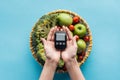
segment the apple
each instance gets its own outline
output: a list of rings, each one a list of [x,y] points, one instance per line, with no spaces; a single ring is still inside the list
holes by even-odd
[[[68,14],[64,13],[60,13],[57,18],[59,26],[60,25],[61,26],[65,25],[63,26],[68,26],[72,24],[73,20],[71,16]]]
[[[63,67],[64,65],[64,61],[61,59],[60,58],[58,65],[59,67]]]
[[[79,52],[81,52],[85,50],[86,48],[86,44],[84,40],[80,39],[77,41],[78,51]]]
[[[86,27],[82,24],[77,24],[73,27],[75,28],[73,33],[75,34],[73,35],[78,35],[80,37],[86,36],[85,35],[87,31],[86,32]]]

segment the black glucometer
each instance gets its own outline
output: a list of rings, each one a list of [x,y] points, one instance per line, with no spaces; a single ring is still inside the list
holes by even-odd
[[[64,50],[66,48],[67,44],[66,43],[67,39],[66,32],[62,31],[58,31],[56,32],[55,32],[54,36],[55,36],[54,40],[55,44],[55,48],[60,50]]]

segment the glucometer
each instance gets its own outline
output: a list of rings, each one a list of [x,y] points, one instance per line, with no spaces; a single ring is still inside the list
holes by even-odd
[[[66,48],[67,44],[66,43],[67,39],[66,32],[62,31],[58,31],[56,32],[55,32],[54,36],[55,36],[54,40],[55,44],[55,48],[59,50],[64,50]]]

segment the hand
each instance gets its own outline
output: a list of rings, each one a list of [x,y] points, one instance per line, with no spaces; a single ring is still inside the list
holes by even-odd
[[[45,52],[47,59],[47,60],[51,60],[53,62],[58,63],[60,58],[60,51],[55,49],[57,48],[54,47],[54,34],[57,30],[57,27],[53,27],[50,31],[48,35],[48,36],[46,41],[44,38],[41,38],[42,41],[44,45]]]
[[[63,51],[62,52],[62,59],[63,59],[65,63],[72,60],[73,59],[75,59],[77,50],[76,37],[73,37],[69,29],[68,28],[63,26],[63,30],[67,33],[67,46],[65,50]]]
[[[54,64],[55,63],[53,62],[58,63],[60,58],[60,52],[62,57],[62,58],[66,64],[66,69],[67,67],[68,73],[69,73],[72,80],[85,80],[83,75],[82,74],[81,70],[80,70],[78,65],[77,62],[76,58],[75,58],[77,50],[76,38],[72,36],[72,35],[68,28],[63,26],[63,30],[67,33],[68,40],[67,38],[67,46],[65,50],[61,52],[61,51],[56,50],[54,46],[54,34],[56,30],[57,32],[57,27],[51,29],[48,35],[47,40],[46,40],[43,38],[41,38],[42,41],[44,45],[44,47],[46,54],[47,59],[44,66],[43,70],[41,74],[41,76],[39,80],[46,80],[50,79],[48,80],[53,80],[53,77],[57,66],[58,65]]]
[[[77,63],[76,56],[77,50],[76,37],[75,36],[73,37],[69,29],[68,28],[63,26],[63,30],[67,33],[68,40],[67,38],[67,46],[65,50],[63,51],[62,52],[62,59],[64,60],[65,64],[66,67],[69,74],[71,78],[71,80],[85,80],[85,79],[80,69],[79,68],[78,61]]]

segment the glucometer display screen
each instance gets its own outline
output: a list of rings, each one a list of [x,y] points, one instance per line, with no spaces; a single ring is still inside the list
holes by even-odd
[[[61,33],[57,33],[56,40],[59,41],[65,41],[65,34]]]
[[[64,50],[65,49],[67,44],[66,45],[66,41],[67,37],[65,32],[61,31],[58,31],[54,34],[55,38],[54,37],[55,44],[55,48],[60,50]]]

